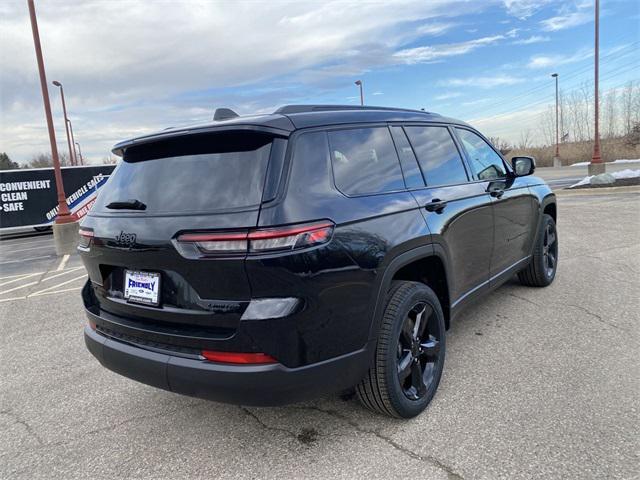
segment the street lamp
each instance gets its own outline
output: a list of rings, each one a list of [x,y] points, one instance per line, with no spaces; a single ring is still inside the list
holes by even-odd
[[[72,253],[75,251],[75,242],[70,242],[71,246],[63,243],[74,235],[69,235],[74,229],[77,236],[77,223],[71,215],[66,200],[60,166],[53,122],[45,72],[44,63],[38,28],[34,2],[33,0],[27,0],[30,16],[30,20],[36,55],[48,131],[55,177],[55,182],[57,194],[58,208],[57,215],[54,224],[54,239],[56,246],[56,250],[57,254]],[[74,225],[67,229],[64,224]]]
[[[360,96],[361,106],[365,105],[364,104],[363,89],[363,82],[360,80],[354,81],[355,85],[359,86]]]
[[[67,120],[71,134],[71,140],[73,144],[77,145],[77,142],[75,142],[74,134],[73,131],[72,124],[70,120]],[[74,154],[77,161],[77,156],[75,150],[75,146],[74,148]],[[83,164],[82,161],[82,157],[81,160],[81,164]],[[77,166],[77,162],[76,160],[76,164]]]
[[[594,102],[595,100],[594,111],[595,115],[594,122],[594,146],[592,158],[588,168],[590,175],[600,174],[605,172],[605,166],[602,160],[600,150],[599,121],[599,0],[595,0],[595,38],[594,67],[595,87]]]
[[[561,163],[559,153],[559,111],[558,88],[558,79],[559,75],[556,73],[552,73],[551,77],[555,78],[555,117],[556,115],[555,123],[556,143],[555,150],[555,154],[553,159],[553,163],[554,167],[560,167]]]
[[[84,165],[83,159],[80,147],[80,144],[77,142],[75,142],[75,144],[78,148],[78,151],[80,160],[80,164],[83,165]]]
[[[53,85],[60,88],[61,99],[62,103],[63,113],[65,124],[65,128],[67,139],[69,151],[69,158],[71,165],[77,164],[72,146],[70,134],[68,124],[68,120],[64,95],[63,85],[58,81],[54,79]]]

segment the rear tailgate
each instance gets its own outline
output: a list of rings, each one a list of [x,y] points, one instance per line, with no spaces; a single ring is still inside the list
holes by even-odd
[[[121,327],[118,332],[160,341],[171,335],[171,343],[198,347],[205,338],[222,338],[232,335],[250,298],[250,288],[244,265],[245,254],[233,254],[211,258],[187,258],[178,252],[173,243],[179,234],[187,232],[220,231],[252,228],[256,226],[272,154],[282,155],[282,148],[272,148],[275,143],[284,141],[265,133],[232,131],[205,135],[193,135],[129,148],[82,225],[82,229],[93,233],[90,247],[81,252],[90,277],[96,309],[110,316]],[[159,274],[159,304],[155,306],[136,303],[125,297],[125,271]],[[118,202],[128,202],[132,205],[144,205],[143,209],[112,207]]]

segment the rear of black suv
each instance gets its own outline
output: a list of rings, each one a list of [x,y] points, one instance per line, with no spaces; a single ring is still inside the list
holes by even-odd
[[[467,305],[517,274],[525,286],[549,286],[555,277],[558,251],[555,196],[544,182],[534,176],[535,159],[516,156],[510,165],[481,135],[466,124],[431,113],[374,107],[286,106],[269,116],[239,117],[227,110],[216,112],[215,122],[201,127],[169,130],[118,144],[115,149],[123,158],[82,224],[80,251],[90,277],[82,292],[89,323],[85,330],[86,345],[105,367],[136,380],[171,391],[226,402],[253,405],[277,405],[355,386],[361,402],[373,411],[405,419],[421,413],[434,396],[443,371],[448,323]]]
[[[277,202],[284,178],[285,155],[289,131],[243,127],[184,134],[126,145],[122,160],[82,226],[79,250],[90,277],[81,294],[90,320],[85,332],[86,345],[105,367],[136,380],[171,391],[227,402],[264,405],[294,401],[320,392],[355,385],[366,369],[364,347],[367,331],[354,342],[347,325],[343,338],[336,338],[322,326],[340,316],[319,295],[327,295],[327,285],[337,285],[344,272],[356,264],[333,243],[335,225],[328,218],[308,218],[294,224],[259,226],[260,209]],[[331,267],[339,269],[331,280]]]

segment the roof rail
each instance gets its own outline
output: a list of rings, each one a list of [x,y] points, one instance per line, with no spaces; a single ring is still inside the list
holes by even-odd
[[[229,119],[234,118],[239,116],[237,113],[230,109],[226,108],[217,108],[215,111],[213,119],[215,121],[220,121]]]
[[[429,114],[430,113],[423,110],[419,110],[399,108],[375,106],[345,105],[286,105],[277,109],[273,114],[283,114],[281,115],[300,113],[327,111],[354,110],[367,110],[400,111]]]

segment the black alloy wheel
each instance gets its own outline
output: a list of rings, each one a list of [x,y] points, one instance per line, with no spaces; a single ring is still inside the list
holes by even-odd
[[[544,213],[533,248],[533,253],[528,264],[523,270],[518,273],[519,280],[523,285],[535,287],[545,287],[551,284],[555,278],[558,266],[558,235],[554,218]]]
[[[557,262],[558,247],[557,244],[557,238],[555,226],[552,222],[547,223],[544,231],[543,248],[543,253],[545,268],[545,272],[548,277],[552,277],[555,273]]]
[[[394,281],[387,295],[385,309],[382,316],[374,357],[368,372],[356,388],[356,392],[363,405],[372,410],[386,415],[401,418],[411,418],[421,413],[431,401],[437,390],[443,370],[445,355],[445,321],[439,298],[431,288],[423,283],[408,281]]]
[[[440,340],[442,334],[439,330],[439,324],[434,316],[434,309],[426,303],[417,303],[408,313],[403,323],[397,346],[397,364],[398,380],[405,396],[411,400],[417,400],[424,397],[433,381],[437,362],[439,358]]]

